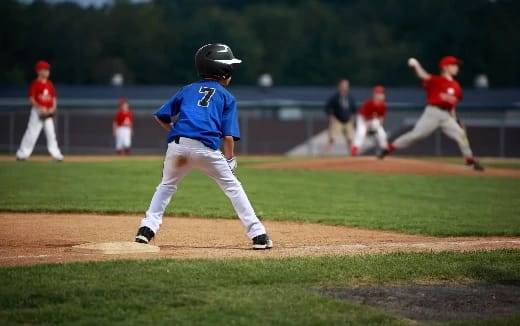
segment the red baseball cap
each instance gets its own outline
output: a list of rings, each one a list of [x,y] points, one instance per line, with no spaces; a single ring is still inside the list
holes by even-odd
[[[40,60],[35,65],[35,71],[39,71],[40,70],[45,69],[49,70],[51,66],[50,65],[48,62]]]
[[[385,88],[382,86],[378,85],[377,87],[376,85],[373,89],[373,93],[385,93]]]
[[[446,56],[442,58],[439,63],[439,67],[442,69],[443,67],[447,65],[454,64],[459,65],[459,66],[463,64],[463,61],[453,56]]]
[[[119,98],[118,105],[120,106],[124,104],[128,104],[128,100],[125,98],[121,98],[120,100]]]

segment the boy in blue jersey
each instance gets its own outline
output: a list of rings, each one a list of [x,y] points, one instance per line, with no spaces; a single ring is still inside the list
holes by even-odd
[[[225,88],[230,83],[234,65],[242,61],[235,58],[230,48],[223,44],[209,44],[200,48],[195,55],[195,62],[198,74],[204,79],[184,87],[164,105],[155,112],[155,120],[164,128],[169,131],[167,139],[168,147],[164,163],[162,181],[158,186],[134,241],[147,244],[159,230],[166,207],[177,190],[177,185],[193,168],[197,168],[216,181],[216,182],[229,198],[249,237],[253,243],[253,249],[270,249],[274,245],[266,233],[265,228],[256,215],[240,183],[232,171],[238,166],[234,154],[234,141],[240,139],[236,100]],[[177,116],[177,120],[172,123],[173,116]]]

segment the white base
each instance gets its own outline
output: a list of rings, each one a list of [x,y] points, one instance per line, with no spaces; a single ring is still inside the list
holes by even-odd
[[[109,242],[105,243],[89,243],[80,245],[76,245],[72,247],[72,251],[76,252],[96,254],[124,254],[147,253],[155,253],[160,251],[159,247],[154,245],[137,243],[135,242]]]

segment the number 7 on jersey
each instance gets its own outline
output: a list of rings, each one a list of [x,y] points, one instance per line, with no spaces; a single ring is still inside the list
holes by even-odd
[[[199,90],[199,93],[201,93],[205,95],[198,101],[198,105],[203,107],[207,107],[209,106],[209,102],[214,94],[216,90],[215,88],[211,88],[202,86]]]

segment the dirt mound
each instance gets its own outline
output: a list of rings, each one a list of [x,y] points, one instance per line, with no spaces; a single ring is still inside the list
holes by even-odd
[[[477,320],[483,318],[514,315],[519,313],[518,308],[520,304],[520,284],[447,284],[365,287],[317,289],[317,292],[342,300],[375,307],[408,319],[427,322],[441,322],[463,320]]]
[[[79,253],[72,250],[72,246],[87,243],[118,241],[132,241],[141,218],[141,216],[76,214],[52,214],[0,213],[0,229],[10,231],[3,233],[0,243],[0,266],[81,261],[92,261],[122,259],[145,259],[165,257],[182,259],[191,258],[210,258],[215,259],[238,258],[274,258],[304,256],[348,255],[402,251],[438,251],[453,250],[462,251],[484,249],[515,248],[520,249],[520,237],[471,237],[441,238],[338,226],[285,222],[266,221],[265,224],[276,247],[268,251],[254,251],[250,249],[250,242],[245,235],[241,223],[237,220],[193,218],[165,218],[162,228],[153,244],[159,246],[161,251],[156,253],[125,255],[108,255]]]
[[[382,174],[405,174],[428,175],[455,175],[485,177],[520,177],[520,170],[508,169],[487,168],[484,172],[475,171],[461,164],[460,165],[415,159],[390,157],[380,160],[374,157],[347,157],[345,158],[323,158],[271,163],[254,164],[253,167],[260,168],[285,169],[298,169],[327,171],[349,171]]]

